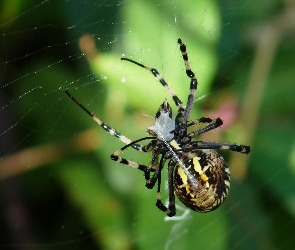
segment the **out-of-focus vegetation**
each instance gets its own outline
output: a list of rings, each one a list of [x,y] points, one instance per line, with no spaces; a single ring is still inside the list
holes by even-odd
[[[1,76],[0,99],[0,132],[1,144],[0,177],[1,184],[0,249],[37,249],[294,249],[295,240],[292,234],[295,224],[295,138],[294,59],[295,1],[275,2],[219,3],[212,1],[166,2],[152,1],[106,2],[94,1],[5,1],[1,2],[0,8],[0,72]],[[179,36],[187,46],[190,63],[199,80],[198,97],[191,119],[202,116],[221,117],[224,121],[224,127],[205,135],[201,139],[251,145],[252,152],[247,156],[228,152],[220,152],[227,160],[232,173],[231,191],[224,205],[212,213],[202,214],[192,212],[178,221],[164,221],[165,215],[156,208],[156,189],[148,190],[141,172],[111,161],[109,155],[124,145],[106,133],[63,92],[66,88],[83,104],[105,122],[133,140],[146,136],[146,128],[153,123],[155,113],[165,98],[172,104],[171,99],[150,72],[120,59],[125,56],[158,69],[182,100],[186,101],[189,88],[189,79],[185,74],[183,62],[176,41]],[[148,164],[150,156],[131,149],[124,153],[124,158]],[[162,197],[166,199],[167,193],[163,184]],[[178,208],[178,216],[184,212]]]

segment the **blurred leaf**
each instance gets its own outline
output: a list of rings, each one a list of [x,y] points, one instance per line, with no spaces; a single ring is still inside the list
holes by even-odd
[[[77,161],[70,161],[67,165],[60,169],[60,178],[73,202],[82,210],[86,218],[87,224],[93,233],[92,235],[96,240],[98,244],[103,246],[106,249],[130,249],[131,245],[129,231],[127,230],[128,226],[124,213],[121,202],[115,198],[111,192],[110,192],[108,184],[102,181],[103,177],[99,175],[99,172],[95,170],[95,166],[91,166],[89,161],[86,167],[83,162]]]

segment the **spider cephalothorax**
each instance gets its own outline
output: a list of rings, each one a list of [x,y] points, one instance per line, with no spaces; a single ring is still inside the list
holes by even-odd
[[[191,79],[187,103],[184,105],[156,69],[151,68],[127,58],[122,59],[133,63],[150,71],[164,87],[173,100],[178,110],[176,116],[173,115],[172,108],[166,100],[160,106],[155,117],[155,123],[147,129],[151,137],[146,137],[133,141],[118,132],[105,124],[91,112],[89,111],[67,91],[65,92],[106,131],[110,134],[118,138],[126,145],[111,155],[111,159],[118,162],[143,171],[145,176],[147,188],[152,189],[157,182],[157,199],[156,206],[169,216],[174,216],[176,212],[175,205],[175,194],[184,205],[197,212],[207,212],[212,211],[219,207],[227,196],[230,186],[230,171],[224,159],[215,151],[216,149],[229,150],[247,154],[251,151],[249,146],[240,145],[215,142],[211,142],[194,140],[195,137],[221,126],[223,123],[220,118],[212,119],[214,118],[203,117],[192,122],[189,122],[190,114],[194,104],[198,82],[193,72],[191,71],[185,46],[179,38],[178,41],[184,62],[187,76]],[[152,157],[149,165],[143,165],[123,158],[119,156],[127,147],[131,147],[139,151],[152,153]],[[161,199],[161,174],[167,160],[168,162],[168,181],[169,199],[168,206],[164,205]],[[188,134],[187,128],[195,125],[208,124],[205,126]],[[137,143],[144,140],[151,140],[147,145],[143,146]],[[152,177],[149,175],[153,172]]]

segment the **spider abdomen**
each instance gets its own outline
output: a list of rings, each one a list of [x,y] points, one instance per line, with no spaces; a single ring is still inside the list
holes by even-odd
[[[174,174],[174,189],[177,196],[184,205],[193,210],[199,212],[209,212],[214,210],[220,206],[227,197],[230,186],[230,171],[224,159],[214,150],[198,150],[194,152],[190,152],[190,156],[183,159],[183,166],[178,165],[175,169]]]

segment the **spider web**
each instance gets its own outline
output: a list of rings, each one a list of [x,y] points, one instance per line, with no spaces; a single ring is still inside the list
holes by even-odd
[[[293,249],[295,242],[292,234],[295,223],[295,185],[294,80],[294,1],[277,2],[237,1],[121,1],[39,0],[17,1],[3,0],[0,5],[0,81],[0,133],[1,143],[0,164],[1,200],[0,227],[0,249]],[[165,90],[148,71],[119,59],[127,57],[157,69],[182,101],[186,102],[189,84],[177,42],[178,37],[186,44],[191,67],[199,81],[196,103],[191,116],[192,120],[202,116],[221,117],[225,123],[221,128],[204,135],[200,140],[206,140],[251,145],[251,152],[248,156],[227,152],[220,152],[228,162],[232,178],[229,196],[223,205],[214,212],[203,214],[192,212],[177,200],[177,217],[168,218],[156,208],[156,188],[148,191],[144,186],[144,177],[138,171],[111,161],[108,156],[123,146],[121,142],[107,134],[63,92],[67,90],[87,108],[108,124],[133,140],[146,136],[146,128],[152,124],[159,105],[166,99],[174,107],[170,97]],[[131,149],[123,154],[124,158],[147,164],[151,156]],[[162,199],[167,200],[166,185],[162,184]],[[165,169],[162,174],[163,184],[167,174]]]

